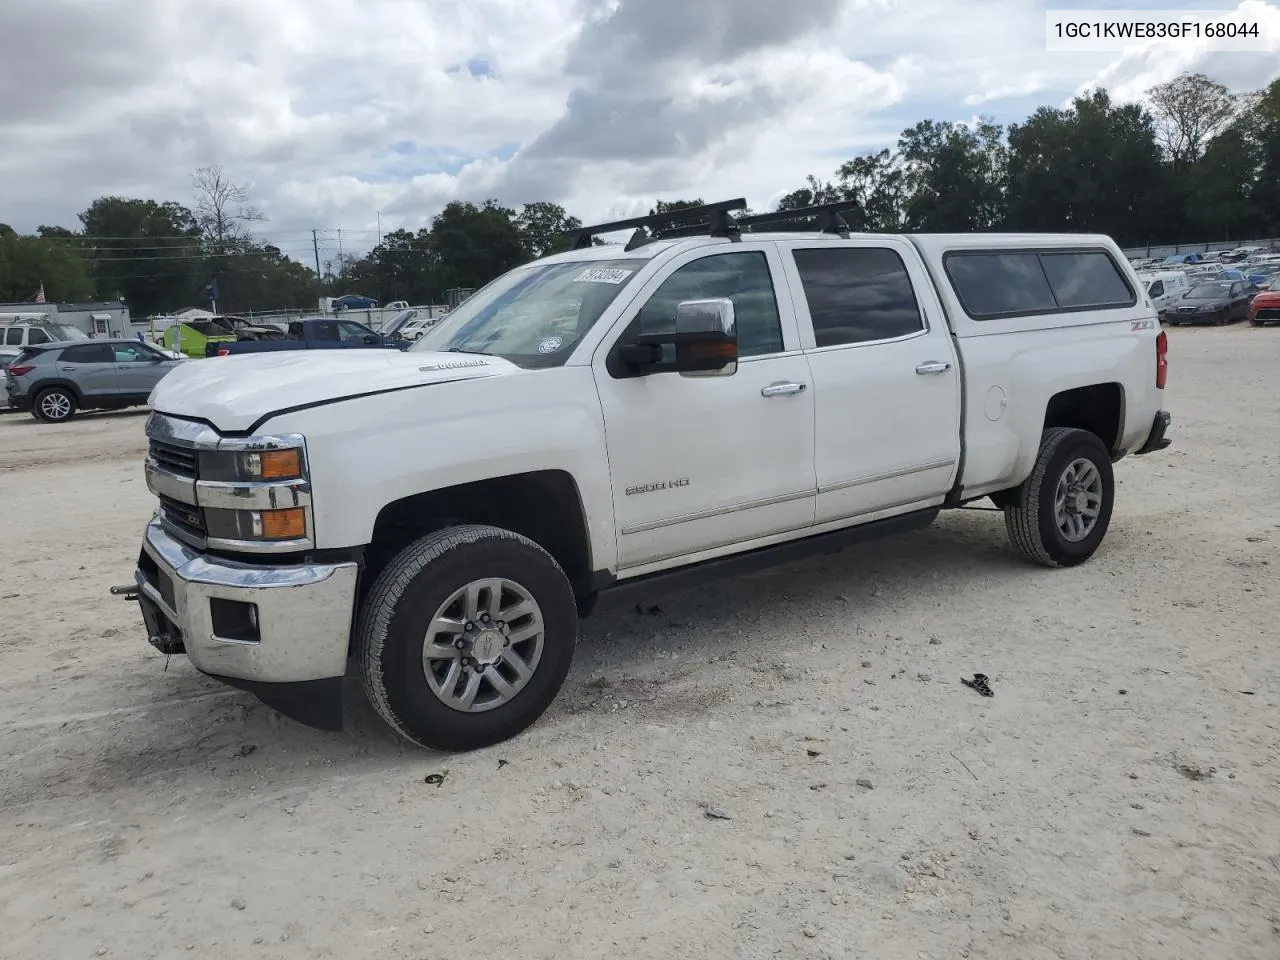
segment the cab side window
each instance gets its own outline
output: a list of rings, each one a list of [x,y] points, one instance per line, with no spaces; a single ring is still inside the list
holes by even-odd
[[[1156,280],[1151,286],[1148,292],[1150,298],[1158,298],[1164,296],[1164,288],[1163,281]]]
[[[663,282],[641,309],[623,337],[623,342],[635,335],[673,332],[675,328],[675,313],[678,303],[687,300],[725,298],[733,301],[740,358],[782,352],[783,342],[779,311],[767,257],[763,251],[743,251],[706,256],[683,265]]]

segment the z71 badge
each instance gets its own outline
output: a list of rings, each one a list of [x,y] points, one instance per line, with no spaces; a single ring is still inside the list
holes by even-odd
[[[657,482],[629,487],[625,491],[627,496],[683,487],[689,486],[690,482],[689,478],[680,478],[674,480]]]
[[[1131,332],[1155,328],[1156,321],[1152,319],[1131,321]]]

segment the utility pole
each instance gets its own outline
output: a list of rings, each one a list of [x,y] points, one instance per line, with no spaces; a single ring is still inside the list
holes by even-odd
[[[317,230],[313,229],[312,231],[313,243],[313,249],[315,260],[316,273],[318,281],[322,280],[318,250]]]
[[[338,259],[340,265],[343,261],[342,233],[341,228],[337,228],[338,254]]]
[[[381,224],[380,209],[377,213],[377,239],[378,245],[382,244],[381,243]]]

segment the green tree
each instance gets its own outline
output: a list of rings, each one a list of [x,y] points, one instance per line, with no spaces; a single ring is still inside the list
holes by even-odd
[[[430,234],[443,288],[478,288],[507,270],[529,259],[521,234],[514,221],[515,211],[500,206],[496,200],[487,200],[480,208],[469,202],[451,202],[433,220]]]
[[[31,299],[43,285],[46,301],[76,302],[92,299],[94,292],[93,283],[79,254],[67,243],[36,236],[21,236],[6,225],[0,224],[0,300],[21,301]]]
[[[109,299],[124,298],[135,318],[173,310],[197,300],[199,289],[216,266],[205,261],[200,228],[191,210],[179,204],[111,196],[97,199],[79,216],[83,227],[81,248],[85,253],[99,296]]]
[[[1277,79],[1264,91],[1252,98],[1252,105],[1242,127],[1249,137],[1256,152],[1257,171],[1251,199],[1260,223],[1267,236],[1280,236],[1280,79]]]
[[[1184,74],[1148,89],[1147,94],[1156,123],[1156,137],[1173,162],[1175,169],[1189,166],[1199,159],[1208,143],[1231,122],[1236,113],[1237,101],[1228,88],[1202,74]]]
[[[400,299],[419,304],[440,302],[445,288],[430,231],[424,228],[415,233],[402,228],[385,234],[381,242],[351,268],[349,279],[353,285],[384,303]]]
[[[549,202],[535,202],[526,204],[514,219],[527,255],[534,259],[569,249],[571,232],[580,228],[582,224],[578,217],[569,216],[561,205]]]
[[[1107,233],[1124,245],[1166,241],[1183,227],[1182,201],[1169,178],[1150,114],[1139,105],[1115,106],[1104,90],[1076,98],[1071,109],[1039,108],[1024,124],[1010,126],[1008,172],[1008,228],[1035,231],[1083,231]]]
[[[988,230],[999,226],[1005,218],[1005,187],[1007,157],[1002,127],[984,120],[972,128],[954,123],[926,120],[903,132],[900,138],[898,151],[903,167],[903,181],[908,194],[903,211],[904,226],[910,230],[928,232],[955,232]]]
[[[905,171],[897,154],[887,149],[857,157],[841,165],[836,172],[839,192],[842,198],[857,201],[864,215],[865,221],[863,229],[881,232],[899,232],[904,229],[906,210],[907,192]]]

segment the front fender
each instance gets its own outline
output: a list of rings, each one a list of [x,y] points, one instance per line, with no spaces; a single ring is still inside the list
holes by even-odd
[[[274,417],[262,425],[261,431],[300,433],[307,439],[317,548],[329,549],[367,545],[372,539],[376,520],[383,506],[410,496],[470,482],[541,470],[563,470],[572,476],[581,495],[594,568],[612,567],[617,557],[611,488],[603,425],[590,367],[564,367],[512,375],[439,384],[356,398]]]

